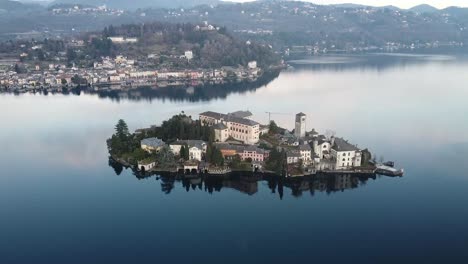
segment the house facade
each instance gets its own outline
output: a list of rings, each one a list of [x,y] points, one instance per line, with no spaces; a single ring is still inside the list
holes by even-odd
[[[249,144],[250,145],[258,143],[260,135],[260,124],[248,118],[240,117],[234,113],[235,114],[223,114],[209,111],[200,114],[200,121],[206,125],[213,126],[220,123],[224,124],[227,128],[228,133],[228,137],[232,137],[236,140],[241,141],[245,144]]]
[[[141,148],[146,151],[149,152],[159,152],[165,145],[165,144],[161,139],[155,138],[148,138],[141,140]]]
[[[261,149],[255,146],[245,145],[236,145],[222,144],[218,144],[217,147],[221,152],[224,158],[229,158],[234,156],[239,155],[242,161],[246,161],[246,160],[250,159],[255,162],[264,162],[269,156],[270,152],[267,150]]]
[[[192,160],[201,161],[204,153],[206,153],[207,147],[207,143],[201,140],[180,140],[170,144],[169,147],[174,154],[176,155],[180,155],[180,153],[182,146],[187,146],[189,149],[189,159]]]
[[[331,154],[333,158],[336,162],[335,169],[340,170],[347,169],[355,167],[360,167],[361,165],[362,153],[357,147],[353,145],[341,138],[335,138],[333,141],[333,145],[331,149]]]

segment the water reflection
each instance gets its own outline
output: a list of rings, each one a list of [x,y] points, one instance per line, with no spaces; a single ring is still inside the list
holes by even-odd
[[[176,188],[184,188],[187,192],[194,191],[203,191],[211,194],[231,189],[246,195],[253,195],[257,193],[259,189],[258,185],[262,183],[266,183],[271,192],[277,195],[279,199],[283,199],[284,192],[288,190],[293,197],[300,197],[307,193],[313,196],[317,193],[323,193],[330,194],[359,188],[366,185],[367,181],[376,179],[375,175],[330,174],[318,175],[312,177],[294,178],[284,178],[273,175],[266,174],[250,175],[238,175],[235,174],[223,177],[207,177],[203,176],[190,179],[165,175],[154,176],[156,179],[161,181],[161,189],[164,193],[169,194]]]
[[[280,71],[272,71],[264,74],[255,81],[247,82],[236,82],[221,84],[207,84],[195,86],[183,86],[161,87],[142,87],[128,90],[108,88],[100,88],[98,91],[91,87],[83,87],[61,91],[62,94],[73,96],[78,96],[84,94],[96,95],[102,99],[110,99],[118,102],[123,100],[136,101],[146,101],[150,102],[154,99],[163,100],[167,100],[175,102],[183,101],[192,102],[210,101],[216,99],[226,99],[230,94],[251,92],[265,86],[276,79],[279,75]],[[53,95],[58,92],[49,92],[46,90],[39,90],[37,93],[45,95]]]
[[[435,62],[445,64],[449,64],[455,61],[465,60],[468,59],[458,54],[456,55],[445,55],[423,54],[402,54],[398,53],[392,54],[382,54],[357,55],[341,55],[319,56],[307,57],[289,61],[288,63],[296,69],[301,70],[326,71],[344,71],[360,69],[363,70],[370,70],[383,71],[393,69],[396,67],[403,67],[423,65],[429,62]]]
[[[133,175],[139,180],[148,179],[155,179],[160,182],[162,192],[166,194],[170,194],[176,189],[183,189],[187,192],[196,192],[194,191],[206,192],[210,194],[218,193],[224,190],[235,190],[243,194],[251,196],[256,194],[259,190],[259,184],[265,183],[272,194],[277,194],[279,199],[283,199],[285,190],[289,190],[290,195],[294,197],[300,197],[307,193],[313,196],[317,193],[323,193],[330,194],[359,188],[365,186],[369,180],[377,180],[376,175],[342,174],[322,174],[309,177],[293,178],[284,178],[273,174],[253,173],[233,173],[229,175],[220,176],[192,175],[188,177],[185,175],[166,173],[150,174],[143,174],[133,171]],[[117,176],[120,175],[125,167],[109,158],[109,166],[113,168]]]

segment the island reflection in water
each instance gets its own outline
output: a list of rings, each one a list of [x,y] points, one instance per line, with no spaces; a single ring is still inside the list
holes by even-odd
[[[320,174],[313,176],[306,177],[286,178],[274,174],[258,173],[235,172],[228,175],[218,176],[196,175],[186,175],[166,173],[151,173],[143,174],[133,170],[133,175],[139,180],[145,180],[154,179],[161,182],[161,193],[169,194],[177,188],[184,188],[187,192],[196,191],[207,192],[211,194],[225,190],[236,190],[243,194],[249,195],[253,195],[257,193],[259,183],[266,183],[271,192],[278,195],[279,199],[283,199],[284,193],[288,188],[292,197],[299,197],[308,192],[312,197],[316,192],[330,194],[359,188],[365,186],[369,180],[375,180],[379,177],[374,174]],[[124,169],[122,165],[109,158],[109,166],[114,169],[116,175],[120,175]]]

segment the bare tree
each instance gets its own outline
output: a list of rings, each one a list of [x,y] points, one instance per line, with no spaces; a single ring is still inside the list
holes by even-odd
[[[326,138],[329,140],[333,137],[335,137],[336,133],[335,131],[328,129],[327,129],[325,133]]]

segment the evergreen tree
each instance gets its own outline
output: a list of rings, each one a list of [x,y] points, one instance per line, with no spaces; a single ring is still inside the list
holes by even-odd
[[[269,128],[269,134],[278,134],[279,132],[279,128],[275,122],[276,121],[271,120],[273,121],[270,121]]]
[[[124,141],[124,142],[128,140],[129,132],[128,126],[127,126],[126,122],[122,119],[120,119],[117,124],[115,128],[117,137],[122,141]]]
[[[185,127],[183,122],[180,123],[179,132],[179,138],[181,139],[185,139]]]

